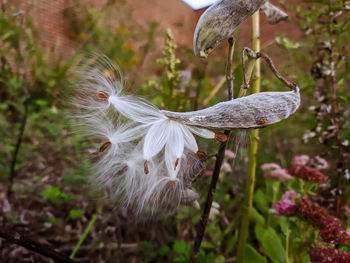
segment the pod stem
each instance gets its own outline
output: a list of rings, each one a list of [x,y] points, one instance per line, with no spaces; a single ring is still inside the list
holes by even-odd
[[[199,254],[201,244],[204,236],[205,230],[209,220],[209,215],[212,205],[216,188],[217,183],[219,178],[221,167],[224,159],[226,146],[227,146],[227,140],[221,143],[218,151],[216,155],[216,160],[211,182],[208,191],[202,215],[200,221],[197,226],[197,234],[192,251],[191,256],[191,262],[195,262]],[[233,81],[234,79],[232,74],[233,60],[233,56],[235,43],[235,39],[232,37],[228,39],[229,46],[228,57],[226,68],[226,79],[228,86],[228,100],[232,100],[233,98],[234,83]],[[230,131],[225,131],[224,134],[229,138]]]
[[[251,140],[249,148],[249,158],[247,176],[245,186],[245,193],[244,200],[242,208],[242,215],[238,245],[237,252],[236,263],[242,263],[244,258],[244,253],[249,230],[250,212],[252,208],[255,183],[256,169],[256,156],[258,148],[259,132],[258,128],[251,131]],[[256,12],[252,17],[252,32],[253,48],[254,52],[260,52],[260,39],[259,12]],[[260,72],[260,60],[256,60],[253,72],[254,79],[253,80],[253,88],[252,92],[256,93],[260,92],[260,83],[261,79]]]
[[[247,91],[249,87],[249,85],[255,64],[258,59],[261,58],[265,61],[273,73],[285,86],[292,90],[296,90],[297,88],[297,84],[287,79],[283,76],[281,74],[277,69],[272,60],[266,53],[258,51],[256,52],[251,49],[247,47],[244,47],[242,53],[242,58],[243,78],[243,82],[240,89],[239,96],[240,97],[241,97],[245,96]]]

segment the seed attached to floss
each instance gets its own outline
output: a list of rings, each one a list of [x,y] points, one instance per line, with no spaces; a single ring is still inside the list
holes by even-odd
[[[144,163],[144,172],[145,174],[149,174],[148,162],[147,159]]]
[[[108,102],[110,96],[109,95],[109,94],[104,91],[98,90],[95,95],[96,95],[96,97],[99,101]]]
[[[175,162],[174,170],[175,172],[178,165],[180,158],[177,158]]]
[[[216,141],[223,143],[227,141],[227,135],[226,135],[223,133],[215,133],[214,137]]]
[[[112,142],[108,141],[104,143],[100,146],[99,151],[100,152],[102,152],[106,150],[111,144],[111,143]]]
[[[117,172],[117,175],[120,176],[127,171],[129,167],[128,166],[124,166],[122,169]]]
[[[170,184],[173,191],[175,191],[176,187],[176,185],[175,181],[171,181]]]
[[[208,159],[208,156],[204,151],[198,150],[196,154],[200,160],[205,161]]]

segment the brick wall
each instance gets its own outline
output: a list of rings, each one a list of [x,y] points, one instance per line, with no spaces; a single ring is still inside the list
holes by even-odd
[[[195,11],[185,4],[180,0],[149,0],[145,1],[135,0],[125,0],[126,7],[130,9],[131,13],[131,18],[139,23],[145,24],[153,20],[159,22],[161,29],[171,28],[174,35],[175,41],[179,46],[183,45],[191,48],[194,29],[197,22],[203,10]],[[68,37],[69,28],[69,24],[65,19],[62,13],[64,9],[68,7],[71,1],[67,0],[24,0],[17,2],[17,6],[24,11],[30,11],[33,15],[36,26],[40,29],[41,35],[45,47],[54,50],[58,56],[67,57],[74,53],[74,46],[72,40]],[[295,37],[300,36],[300,32],[294,27],[284,22],[277,25],[268,25],[265,18],[262,14],[261,35],[262,41],[265,45],[273,42],[274,37],[280,32],[287,32],[289,36]],[[240,28],[240,38],[246,45],[250,46],[250,35],[251,33],[250,20]],[[83,3],[87,5],[91,5],[97,8],[101,7],[103,1],[99,0],[79,0],[79,3]],[[158,51],[162,48],[164,39],[160,37],[156,40]]]

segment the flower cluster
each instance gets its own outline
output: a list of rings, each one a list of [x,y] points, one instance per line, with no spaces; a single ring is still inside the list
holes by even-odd
[[[293,175],[301,179],[308,181],[312,181],[319,182],[319,183],[326,182],[328,179],[328,177],[321,172],[315,168],[314,168],[307,166],[303,166],[297,165],[299,166],[294,166],[288,169],[288,172]]]
[[[300,197],[300,194],[292,190],[291,190],[284,193],[280,201],[274,203],[272,207],[276,210],[276,216],[280,216],[283,215],[287,217],[293,216],[295,213],[298,207],[297,203],[294,200]]]
[[[292,161],[292,165],[295,166],[309,166],[314,168],[318,170],[323,170],[328,168],[329,166],[327,161],[323,158],[319,156],[309,157],[311,156],[305,155],[298,155],[300,156],[295,156]]]
[[[318,247],[320,248],[315,248],[310,251],[309,252],[310,259],[312,263],[346,263],[350,262],[350,252],[345,252],[335,249],[336,248]]]
[[[261,169],[262,169],[266,178],[271,178],[275,179],[288,180],[293,179],[293,176],[305,180],[310,181],[314,181],[320,183],[327,181],[328,177],[318,170],[320,170],[328,168],[328,164],[326,160],[318,156],[312,157],[305,155],[300,155],[294,157],[292,161],[293,166],[287,169],[282,169],[279,164],[273,163],[268,163],[261,165]]]
[[[297,202],[293,200],[289,199],[285,199],[273,204],[273,208],[277,211],[276,215],[278,216],[283,215],[288,217],[293,216],[298,216],[311,222],[314,227],[319,229],[319,234],[322,239],[326,242],[333,244],[347,244],[350,237],[350,233],[343,229],[341,220],[336,217],[330,215],[326,209],[304,197],[302,197],[301,201]],[[298,195],[293,194],[293,198],[298,198]]]
[[[265,177],[274,179],[289,180],[294,178],[288,173],[287,169],[282,169],[278,164],[274,163],[266,163],[261,166],[262,171],[263,169],[264,175]]]
[[[174,212],[185,190],[190,184],[186,177],[189,163],[186,159],[190,154],[199,156],[192,162],[197,164],[196,159],[207,160],[207,155],[203,152],[198,150],[197,142],[193,134],[210,139],[216,139],[220,141],[227,139],[224,134],[216,134],[210,130],[185,125],[166,117],[162,111],[141,98],[124,94],[122,77],[118,70],[106,57],[99,58],[97,62],[83,70],[81,80],[77,86],[77,94],[74,103],[78,111],[75,115],[85,135],[98,137],[103,142],[99,149],[102,154],[101,159],[94,164],[92,170],[92,177],[101,187],[109,189],[114,198],[122,204],[137,213],[148,211],[152,213],[157,210],[162,211],[166,210]]]
[[[304,218],[311,221],[313,226],[319,229],[319,235],[325,242],[339,244],[347,244],[350,237],[350,233],[349,233],[342,228],[342,224],[341,220],[336,217],[330,215],[326,209],[304,197],[303,197],[301,201],[302,202],[298,202],[298,211],[301,215]]]

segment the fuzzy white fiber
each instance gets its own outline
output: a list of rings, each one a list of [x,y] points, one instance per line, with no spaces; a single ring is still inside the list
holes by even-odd
[[[77,110],[75,116],[85,136],[99,138],[102,152],[100,158],[92,165],[92,177],[96,185],[108,190],[116,201],[137,214],[153,214],[161,211],[165,214],[174,213],[181,200],[181,194],[184,188],[184,180],[183,176],[186,170],[182,164],[186,161],[186,153],[196,153],[198,149],[197,143],[193,134],[206,138],[214,138],[214,132],[202,128],[190,127],[170,119],[159,109],[145,100],[138,97],[124,94],[124,82],[119,70],[105,57],[101,57],[80,71],[81,79],[76,86],[76,93],[74,104]]]

